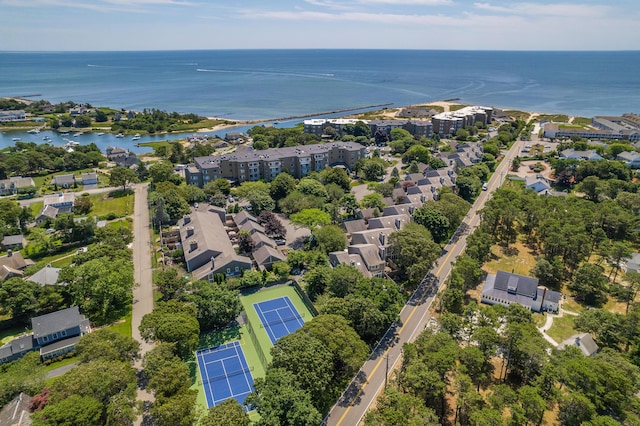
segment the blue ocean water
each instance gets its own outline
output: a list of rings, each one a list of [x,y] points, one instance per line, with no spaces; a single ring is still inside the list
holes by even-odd
[[[474,51],[354,50],[220,50],[213,51],[87,52],[38,53],[0,52],[0,96],[21,96],[35,94],[53,102],[70,100],[102,106],[140,110],[150,108],[237,119],[274,118],[391,102],[398,106],[459,97],[461,102],[521,110],[587,116],[640,112],[640,51],[624,52],[530,52]]]

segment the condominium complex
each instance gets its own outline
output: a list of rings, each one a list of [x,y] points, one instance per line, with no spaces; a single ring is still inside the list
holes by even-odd
[[[195,164],[189,166],[185,171],[187,183],[201,187],[208,182],[219,178],[223,178],[238,182],[263,180],[270,181],[282,172],[286,171],[296,178],[301,178],[314,171],[320,171],[327,167],[334,166],[342,166],[352,170],[357,162],[366,156],[365,147],[357,143],[351,142],[333,142],[325,144],[304,145],[293,147],[275,148],[264,150],[250,150],[246,152],[202,157],[195,157]]]
[[[434,115],[432,119],[433,133],[442,135],[453,134],[459,129],[480,124],[485,126],[491,122],[493,108],[478,106],[468,106],[456,111],[446,112]]]
[[[640,115],[628,113],[621,116],[597,116],[592,118],[591,126],[582,126],[568,125],[561,123],[546,123],[544,126],[544,137],[553,138],[569,138],[573,136],[589,139],[610,140],[619,140],[640,141]]]

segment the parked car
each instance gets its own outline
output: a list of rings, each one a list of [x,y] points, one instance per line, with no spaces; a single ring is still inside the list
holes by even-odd
[[[286,240],[283,238],[274,238],[275,243],[279,246],[285,245],[286,244]]]

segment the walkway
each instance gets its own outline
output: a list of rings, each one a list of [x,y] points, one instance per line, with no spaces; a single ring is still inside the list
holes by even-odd
[[[142,358],[153,346],[142,339],[139,330],[139,326],[144,315],[153,311],[153,287],[152,283],[151,246],[149,223],[148,194],[148,183],[133,185],[135,196],[133,230],[134,239],[133,244],[134,277],[137,285],[134,289],[133,294],[132,319],[132,337],[140,343],[140,354]],[[138,389],[137,399],[140,401],[153,402],[154,397],[143,389]],[[134,425],[142,425],[142,416],[138,416]],[[135,365],[136,369],[141,370],[141,361],[136,361]]]
[[[560,344],[553,339],[553,338],[546,333],[552,327],[554,319],[562,317],[565,315],[578,316],[579,314],[575,312],[564,310],[561,306],[558,314],[552,314],[548,312],[546,314],[546,320],[544,325],[540,327],[537,327],[539,332],[541,333],[545,340],[555,347],[556,347]]]

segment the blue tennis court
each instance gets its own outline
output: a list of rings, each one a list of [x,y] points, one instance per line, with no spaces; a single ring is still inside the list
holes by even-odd
[[[253,389],[253,378],[241,347],[238,340],[227,344],[203,350],[197,351],[196,355],[202,379],[203,386],[207,402],[209,408],[217,405],[230,398],[236,399],[243,406],[244,400]]]
[[[262,323],[260,327],[264,327],[273,345],[280,338],[289,334],[295,331],[304,325],[304,321],[299,313],[293,305],[288,296],[285,296],[257,303],[254,303],[254,307]]]

